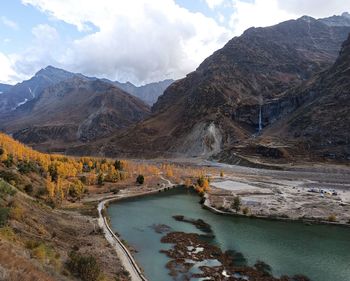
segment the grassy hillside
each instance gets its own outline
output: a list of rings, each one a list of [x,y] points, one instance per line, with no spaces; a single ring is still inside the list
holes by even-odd
[[[104,197],[113,195],[123,189],[131,188],[140,192],[155,188],[163,182],[162,175],[174,182],[183,182],[190,187],[197,178],[211,172],[200,168],[193,168],[158,162],[153,164],[141,162],[87,157],[78,158],[60,155],[52,155],[38,152],[24,145],[7,135],[0,133],[0,280],[19,280],[23,281],[36,280],[44,281],[49,280],[79,280],[88,281],[129,280],[128,274],[122,267],[114,251],[104,237],[102,232],[98,226],[96,218],[96,201]],[[203,192],[208,188],[207,180],[197,187],[198,191]],[[144,175],[145,184],[136,184],[135,180],[139,175]]]
[[[127,162],[117,162],[119,170],[115,168],[114,161],[101,159],[87,158],[75,158],[58,155],[50,155],[37,152],[25,146],[6,135],[0,133],[0,280],[81,280],[86,281],[109,280],[128,280],[128,274],[122,267],[114,252],[105,239],[91,211],[89,216],[81,214],[82,206],[77,211],[66,207],[85,196],[89,195],[89,189],[98,184],[107,186],[118,181],[125,180],[129,177]],[[95,210],[93,203],[88,210]]]

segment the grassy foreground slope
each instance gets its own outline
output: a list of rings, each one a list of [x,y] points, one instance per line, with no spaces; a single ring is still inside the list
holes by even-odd
[[[67,208],[89,194],[89,190],[99,183],[106,188],[110,185],[128,178],[127,162],[116,162],[119,170],[115,168],[115,162],[111,160],[88,158],[73,158],[60,155],[50,155],[37,152],[23,145],[4,134],[0,134],[0,280],[38,280],[42,281],[51,280],[128,280],[128,273],[121,267],[120,262],[99,229],[93,212],[83,216],[80,208]],[[90,205],[87,209],[94,210],[94,205]]]
[[[42,281],[49,280],[77,280],[90,281],[129,280],[129,274],[123,269],[119,260],[98,226],[96,206],[99,199],[118,193],[123,188],[141,193],[160,186],[164,181],[163,176],[174,182],[192,186],[197,178],[204,179],[203,175],[210,174],[209,170],[154,161],[155,162],[132,161],[86,157],[74,157],[41,153],[24,145],[5,134],[0,133],[0,280]],[[208,180],[197,186],[197,190],[202,193],[209,188]],[[143,185],[134,182],[141,174],[144,179]]]

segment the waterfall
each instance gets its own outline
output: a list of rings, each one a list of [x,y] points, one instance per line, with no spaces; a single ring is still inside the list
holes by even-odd
[[[260,104],[259,115],[259,124],[258,131],[260,132],[262,129],[262,107]]]

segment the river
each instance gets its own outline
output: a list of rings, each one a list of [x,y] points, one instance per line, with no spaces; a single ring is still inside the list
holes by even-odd
[[[151,225],[164,224],[171,227],[173,231],[179,231],[197,233],[202,233],[191,224],[177,221],[171,217],[175,215],[182,215],[195,219],[202,219],[211,225],[215,236],[214,243],[224,250],[234,250],[242,253],[248,265],[254,265],[257,260],[261,260],[270,265],[274,276],[302,274],[307,276],[313,281],[350,281],[350,229],[344,227],[325,225],[316,225],[308,226],[301,223],[273,221],[257,219],[220,216],[202,208],[198,203],[199,197],[194,193],[180,189],[176,189],[158,194],[139,198],[129,199],[110,204],[108,211],[111,221],[111,228],[120,234],[122,239],[138,251],[133,256],[144,270],[147,277],[152,281],[167,281],[173,280],[165,266],[169,259],[165,254],[158,252],[162,249],[168,249],[172,245],[160,243],[160,239],[164,234],[157,233]]]

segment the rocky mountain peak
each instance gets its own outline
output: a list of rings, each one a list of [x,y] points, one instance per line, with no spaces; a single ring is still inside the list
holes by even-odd
[[[84,75],[72,73],[62,69],[54,67],[50,65],[46,67],[42,69],[41,69],[35,74],[33,78],[43,78],[48,80],[52,80],[52,82],[56,82],[70,78],[73,76],[77,75],[78,76],[82,76]]]
[[[300,20],[308,22],[312,22],[317,20],[316,19],[312,17],[305,15],[301,17],[298,19]]]
[[[343,12],[341,16],[344,17],[350,18],[350,14],[348,12],[344,12],[344,14]]]
[[[202,144],[214,143],[214,151],[251,140],[257,133],[261,134],[269,127],[288,114],[297,109],[305,100],[303,95],[293,95],[282,100],[288,90],[299,87],[314,77],[318,73],[323,72],[330,68],[336,60],[342,44],[350,32],[350,26],[345,25],[341,26],[328,24],[308,16],[304,16],[296,20],[289,20],[273,26],[261,28],[251,28],[244,32],[242,36],[232,38],[222,49],[218,50],[202,62],[196,70],[169,86],[152,107],[152,116],[137,126],[129,129],[126,133],[113,139],[110,148],[128,151],[134,151],[141,146],[143,151],[161,147],[168,152],[178,152],[193,155],[208,154],[208,150]],[[214,131],[216,138],[210,137]]]
[[[335,15],[327,18],[319,19],[319,21],[329,26],[337,27],[346,26],[350,26],[350,14],[347,12],[345,12],[340,15]]]

